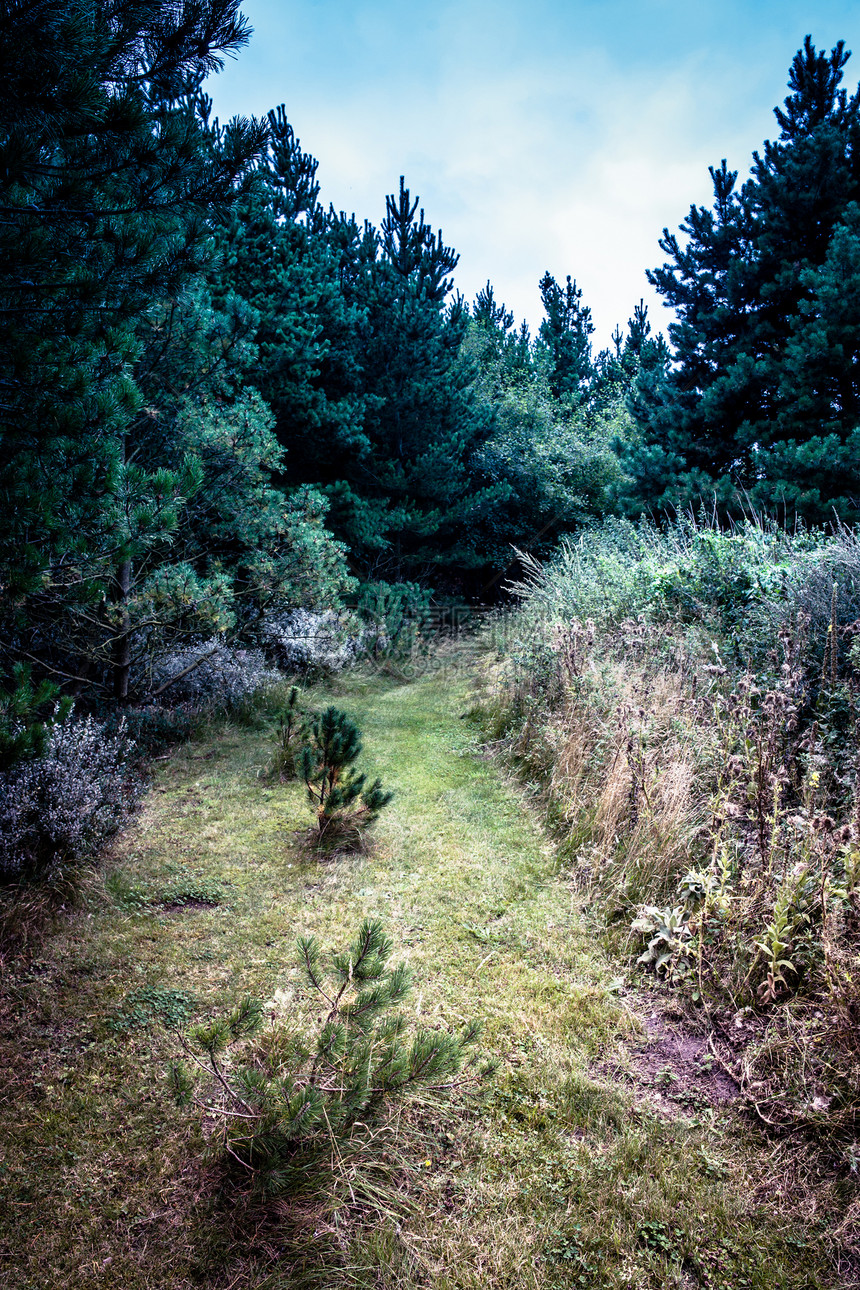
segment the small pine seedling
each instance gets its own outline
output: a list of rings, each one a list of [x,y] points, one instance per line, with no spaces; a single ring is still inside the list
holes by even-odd
[[[298,941],[299,959],[308,989],[325,1004],[314,1034],[292,1019],[275,1022],[261,1035],[265,1006],[246,998],[231,1013],[194,1028],[179,1039],[192,1066],[174,1061],[168,1077],[175,1099],[181,1105],[194,1104],[207,1117],[220,1121],[225,1152],[269,1192],[303,1189],[312,1184],[331,1157],[332,1142],[344,1143],[358,1125],[372,1126],[383,1105],[417,1087],[442,1091],[484,1080],[493,1066],[479,1066],[471,1052],[480,1035],[480,1024],[470,1023],[459,1034],[428,1027],[409,1028],[405,1016],[395,1010],[410,990],[410,976],[406,965],[388,966],[393,947],[378,921],[364,920],[354,941],[325,964],[316,939],[303,938]]]
[[[368,785],[364,774],[358,772],[354,765],[362,749],[359,727],[345,712],[330,705],[310,723],[307,741],[299,754],[298,770],[305,782],[309,798],[317,813],[316,845],[358,842],[362,825],[371,824],[392,798],[393,793],[384,791],[379,777]]]
[[[276,750],[271,770],[272,776],[284,781],[296,779],[298,771],[298,758],[302,742],[307,732],[307,718],[299,702],[299,688],[294,685],[290,689],[286,702],[278,714],[278,722],[276,742]]]

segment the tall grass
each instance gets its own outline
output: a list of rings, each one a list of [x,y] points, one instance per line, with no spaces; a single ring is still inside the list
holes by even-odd
[[[860,1042],[856,1023],[860,1013],[860,752],[860,536],[854,531],[789,533],[755,518],[726,533],[683,516],[667,529],[613,522],[568,541],[547,567],[525,559],[505,662],[486,713],[494,732],[527,775],[541,784],[566,844],[576,878],[602,913],[608,936],[629,954],[632,976],[649,974],[689,1006],[691,1019],[707,1027],[761,1122],[785,1132],[813,1134],[850,1194],[860,1152]]]

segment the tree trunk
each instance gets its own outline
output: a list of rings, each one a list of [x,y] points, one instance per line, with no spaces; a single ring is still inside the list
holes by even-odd
[[[113,653],[113,687],[114,697],[121,702],[125,702],[128,696],[131,660],[131,644],[130,621],[126,606],[131,586],[132,568],[131,560],[127,559],[119,564],[115,578],[115,601],[121,607],[118,634]]]

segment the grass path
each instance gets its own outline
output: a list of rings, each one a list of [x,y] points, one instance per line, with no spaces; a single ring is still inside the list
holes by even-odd
[[[352,678],[334,696],[361,724],[370,771],[398,790],[369,856],[319,863],[302,856],[295,834],[309,819],[301,790],[261,781],[272,734],[229,728],[180,750],[159,769],[139,819],[114,849],[104,890],[48,940],[40,959],[8,970],[2,993],[4,1064],[0,1283],[11,1287],[284,1289],[300,1285],[374,1287],[721,1287],[795,1290],[834,1284],[818,1261],[821,1229],[778,1212],[779,1180],[768,1177],[766,1154],[730,1111],[689,1096],[682,1101],[624,1078],[636,1072],[642,1028],[573,891],[521,792],[480,750],[465,679],[438,673],[409,686]],[[219,1191],[217,1170],[193,1116],[172,1108],[162,1082],[170,1043],[158,1019],[180,1022],[192,1007],[202,1014],[249,991],[265,998],[291,985],[295,936],[314,932],[325,946],[342,945],[364,915],[381,917],[417,981],[408,1008],[452,1026],[475,1014],[486,1021],[484,1047],[502,1060],[485,1099],[407,1114],[394,1182],[402,1207],[298,1213],[286,1205],[268,1219]]]

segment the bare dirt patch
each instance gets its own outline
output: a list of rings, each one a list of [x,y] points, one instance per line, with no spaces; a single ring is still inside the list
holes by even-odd
[[[739,1098],[740,1088],[715,1057],[705,1036],[696,1034],[657,1010],[652,1010],[640,1019],[645,1034],[628,1041],[617,1061],[602,1063],[599,1074],[627,1084],[638,1100],[663,1116],[671,1118],[705,1109],[730,1106]]]

